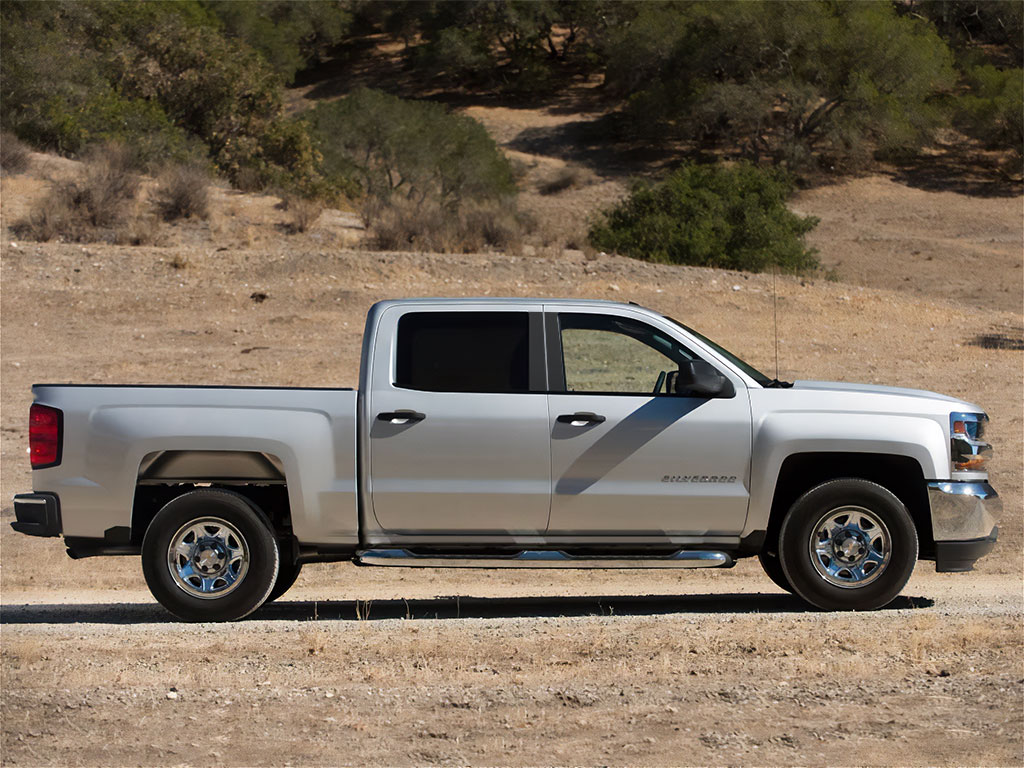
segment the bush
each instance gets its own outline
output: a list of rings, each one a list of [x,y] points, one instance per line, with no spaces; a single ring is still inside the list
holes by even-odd
[[[98,228],[111,227],[125,219],[139,191],[140,180],[134,170],[130,149],[121,144],[109,143],[92,148],[87,152],[81,182],[69,182],[62,187],[70,193],[71,207],[82,214],[89,225]]]
[[[106,144],[89,151],[82,170],[76,178],[56,183],[44,200],[31,211],[27,219],[15,224],[13,229],[20,236],[42,241],[60,238],[66,241],[128,243],[140,243],[147,239],[146,228],[138,225],[138,216],[135,205],[139,188],[139,179],[132,169],[130,152],[122,145]]]
[[[1003,70],[988,64],[971,68],[967,73],[966,79],[969,90],[955,99],[955,120],[958,127],[990,146],[1011,149],[1019,158],[1024,150],[1024,70],[1019,68]]]
[[[159,176],[154,194],[155,205],[161,217],[167,222],[187,218],[207,219],[209,215],[209,178],[202,168],[192,165],[175,165],[166,168]]]
[[[283,206],[289,214],[289,219],[284,227],[286,231],[293,234],[306,232],[312,228],[321,215],[324,208],[323,202],[319,199],[292,195],[286,195],[283,201]]]
[[[441,104],[405,100],[377,91],[361,88],[339,101],[321,104],[306,114],[323,160],[322,169],[328,179],[356,178],[364,193],[384,203],[397,196],[418,205],[430,204],[445,209],[456,210],[466,201],[496,200],[514,194],[515,188],[510,163],[483,127],[471,118],[449,113]]]
[[[3,132],[0,136],[0,169],[6,174],[18,174],[24,172],[29,167],[29,148],[11,133]]]
[[[437,252],[478,252],[488,247],[506,251],[517,251],[521,249],[524,235],[530,226],[529,221],[517,211],[513,201],[506,200],[467,206],[459,212],[441,209],[435,205],[417,206],[401,199],[385,205],[372,200],[364,210],[364,218],[370,221],[370,245],[381,250],[413,250]]]
[[[787,272],[805,272],[820,266],[814,251],[805,246],[804,237],[818,222],[814,217],[800,217],[786,209],[785,202],[792,192],[791,182],[779,173],[743,163],[732,166],[684,165],[658,184],[637,183],[629,197],[606,214],[604,220],[593,227],[588,235],[595,248],[649,261],[761,272],[774,265]]]
[[[543,195],[550,195],[559,193],[568,189],[586,186],[594,181],[593,174],[585,169],[574,165],[566,165],[555,172],[538,184],[538,192]]]

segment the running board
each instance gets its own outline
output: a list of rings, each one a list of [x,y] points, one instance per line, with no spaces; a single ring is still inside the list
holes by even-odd
[[[680,551],[668,556],[637,557],[609,556],[576,556],[557,551],[531,550],[503,556],[497,555],[418,555],[404,549],[372,549],[358,552],[354,559],[355,564],[371,566],[457,568],[614,569],[666,569],[730,567],[735,563],[730,555],[719,551]]]

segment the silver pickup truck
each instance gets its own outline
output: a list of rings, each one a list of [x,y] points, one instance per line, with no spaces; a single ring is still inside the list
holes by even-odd
[[[63,536],[69,556],[140,555],[147,584],[158,601],[180,619],[209,621],[239,619],[288,590],[304,563],[345,560],[361,565],[510,568],[699,568],[732,566],[737,558],[756,556],[774,583],[822,610],[873,609],[889,603],[906,584],[918,559],[934,560],[938,571],[966,571],[994,546],[1000,501],[987,480],[983,409],[965,401],[924,391],[854,384],[772,380],[686,325],[634,304],[538,299],[423,299],[379,302],[370,310],[364,335],[359,390],[222,387],[36,385],[30,415],[30,451],[34,492],[15,496],[16,531],[35,536]]]

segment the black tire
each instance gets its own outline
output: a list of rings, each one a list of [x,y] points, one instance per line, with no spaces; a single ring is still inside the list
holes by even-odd
[[[250,614],[266,601],[277,581],[280,558],[278,545],[266,516],[240,494],[216,489],[198,489],[179,496],[167,503],[157,514],[147,529],[142,545],[142,564],[144,576],[152,594],[170,613],[185,621],[233,621]],[[174,540],[183,550],[177,554],[170,552]]]
[[[765,573],[774,584],[789,593],[793,593],[794,591],[785,574],[778,556],[776,553],[770,553],[766,551],[762,551],[758,556],[761,565]]]
[[[783,521],[779,544],[779,559],[785,576],[797,595],[816,607],[826,610],[873,610],[887,605],[899,594],[911,576],[918,556],[918,537],[913,521],[902,502],[884,487],[862,479],[847,478],[829,481],[810,490],[796,501]],[[820,547],[822,551],[812,554],[813,547]]]
[[[282,556],[280,563],[277,579],[266,601],[268,603],[276,600],[285,594],[294,584],[300,574],[302,568],[302,564],[294,561],[290,558]]]

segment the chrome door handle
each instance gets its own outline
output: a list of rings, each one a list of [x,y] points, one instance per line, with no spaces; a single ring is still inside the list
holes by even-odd
[[[425,414],[410,410],[398,410],[391,412],[382,412],[377,415],[377,420],[399,425],[422,421],[426,418]]]
[[[604,416],[589,412],[579,412],[572,414],[568,414],[558,415],[556,422],[569,424],[573,426],[585,426],[602,423],[607,419]]]

